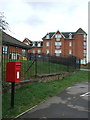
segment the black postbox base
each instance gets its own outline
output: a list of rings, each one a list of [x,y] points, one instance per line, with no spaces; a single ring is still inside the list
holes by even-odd
[[[15,88],[15,82],[11,82],[11,108],[14,108],[14,100]]]

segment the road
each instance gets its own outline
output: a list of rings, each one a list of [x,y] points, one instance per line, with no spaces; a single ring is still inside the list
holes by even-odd
[[[79,83],[72,86],[66,89],[66,90],[59,94],[51,98],[50,98],[42,103],[38,105],[37,106],[26,113],[17,118],[17,120],[20,118],[45,118],[43,119],[48,118],[88,118],[88,114],[90,113],[88,106],[88,103],[90,103],[89,97],[90,93],[89,89],[90,83],[86,82],[82,82],[84,83]]]

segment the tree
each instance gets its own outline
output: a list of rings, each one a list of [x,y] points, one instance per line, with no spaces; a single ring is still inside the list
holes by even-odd
[[[8,25],[10,25],[6,22],[5,18],[6,19],[4,15],[4,12],[0,12],[0,29],[3,30],[7,30],[8,29]]]

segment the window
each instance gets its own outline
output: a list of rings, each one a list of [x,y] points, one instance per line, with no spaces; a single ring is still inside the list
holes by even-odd
[[[63,44],[60,42],[55,42],[55,46],[61,46]]]
[[[46,50],[46,54],[49,54],[49,50]]]
[[[59,34],[57,34],[55,35],[56,41],[60,41],[61,35]]]
[[[8,52],[8,47],[7,46],[3,46],[3,54],[7,54]]]
[[[55,53],[61,53],[61,50],[55,50]]]
[[[88,48],[87,47],[87,43],[85,41],[84,43],[84,49]]]
[[[35,47],[35,42],[34,43],[33,41],[32,46]]]
[[[32,53],[35,54],[35,50],[33,50]]]
[[[46,39],[50,39],[49,33],[47,36],[46,34]]]
[[[87,35],[85,33],[84,35],[84,41],[88,40],[87,39]]]
[[[39,42],[37,46],[40,47],[41,47],[41,43]]]
[[[46,46],[49,46],[51,44],[48,42],[46,42]]]
[[[38,52],[39,55],[41,52],[41,50],[36,51]]]
[[[22,49],[22,56],[25,57],[26,57],[26,50],[24,49]]]
[[[72,33],[69,34],[69,39],[72,39]]]
[[[86,49],[85,51],[84,49],[84,53],[87,53]]]
[[[72,42],[69,42],[69,46],[72,46]]]
[[[72,50],[69,50],[69,54],[72,54]]]
[[[57,56],[61,56],[59,55],[63,52],[60,50],[55,50],[56,57]]]
[[[18,55],[20,54],[16,53],[10,53],[9,55],[9,59],[17,60],[18,59]]]
[[[56,34],[55,37],[55,38],[59,38],[60,40],[61,36],[60,34]]]
[[[84,54],[85,57],[87,55],[87,51],[85,49],[83,54]]]
[[[84,57],[86,57],[87,53],[84,53]]]
[[[87,45],[86,41],[85,43],[84,41],[84,47],[86,50]]]

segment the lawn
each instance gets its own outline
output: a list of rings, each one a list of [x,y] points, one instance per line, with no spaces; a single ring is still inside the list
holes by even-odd
[[[85,64],[87,65],[81,65],[80,67],[84,69],[90,69],[90,63]]]
[[[12,109],[10,109],[10,93],[3,94],[2,99],[2,103],[3,109],[2,114],[3,112],[3,118],[13,118],[19,114],[34,106],[39,103],[46,99],[55,95],[61,92],[68,87],[74,84],[80,82],[89,80],[88,79],[88,74],[90,74],[90,72],[84,71],[77,71],[79,72],[74,72],[74,73],[62,79],[48,82],[44,83],[43,82],[39,83],[34,83],[24,86],[20,88],[17,88],[15,92],[15,107]]]
[[[83,65],[82,64],[80,68],[85,69],[90,69],[90,64],[89,66],[87,65],[88,66]]]

